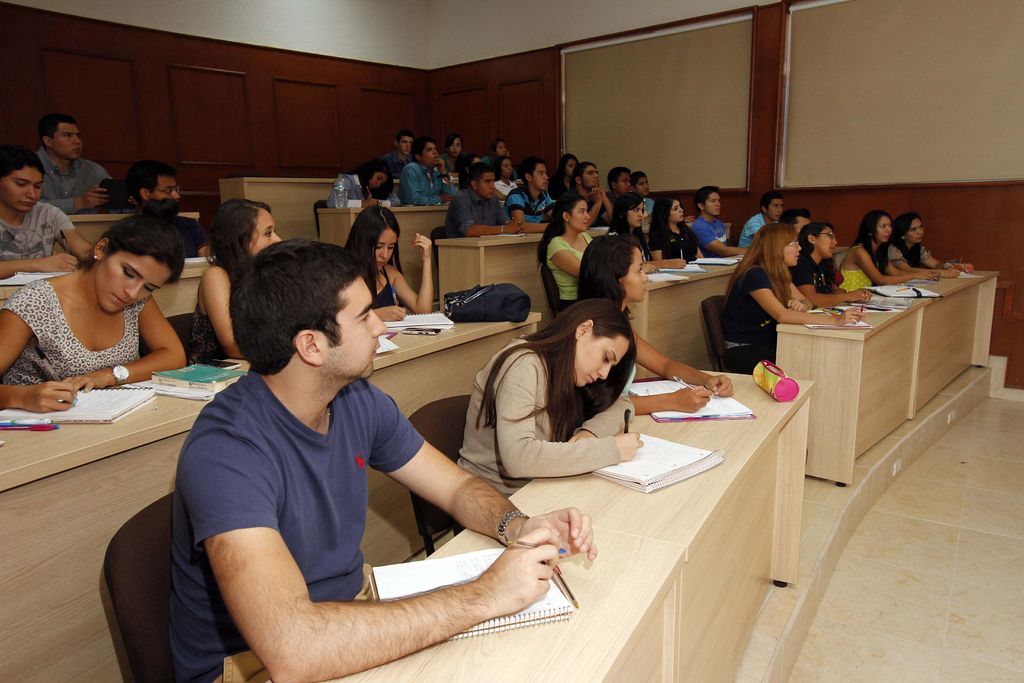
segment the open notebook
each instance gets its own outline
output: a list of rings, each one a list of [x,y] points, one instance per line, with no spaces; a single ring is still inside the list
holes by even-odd
[[[414,314],[406,315],[401,321],[388,321],[385,323],[388,330],[398,330],[410,327],[425,327],[448,328],[454,327],[454,322],[439,311],[425,314]]]
[[[98,389],[87,392],[79,392],[74,406],[65,411],[38,413],[16,409],[7,409],[0,411],[0,420],[43,418],[48,418],[54,423],[112,423],[152,401],[157,393],[150,388],[126,387],[114,389]]]
[[[466,553],[449,557],[377,567],[373,567],[373,578],[379,600],[392,600],[411,596],[448,586],[469,582],[476,579],[500,556],[504,549],[498,548]],[[488,620],[452,637],[456,639],[527,627],[549,622],[567,620],[574,610],[573,605],[552,580],[547,593],[534,603],[518,613]]]
[[[723,450],[704,450],[646,435],[641,435],[643,446],[638,450],[634,459],[594,471],[596,475],[609,479],[632,489],[650,493],[695,476],[716,466],[724,461]]]
[[[651,414],[652,418],[657,422],[670,422],[717,419],[751,419],[755,417],[752,411],[746,406],[734,398],[713,396],[705,406],[692,413],[688,413],[676,411],[657,411]],[[633,396],[650,396],[671,393],[688,387],[673,380],[663,380],[645,381],[641,380],[632,383],[629,388],[629,394]]]

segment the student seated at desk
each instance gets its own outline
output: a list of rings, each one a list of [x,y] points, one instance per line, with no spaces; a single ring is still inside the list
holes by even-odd
[[[777,342],[776,328],[778,323],[805,324],[845,324],[859,320],[862,314],[852,308],[838,315],[809,314],[801,294],[793,285],[788,268],[797,264],[800,251],[799,244],[793,237],[792,227],[779,224],[769,224],[758,232],[744,258],[737,267],[727,287],[726,300],[722,323],[726,346],[724,360],[729,372],[750,374],[757,363],[764,359],[775,362]]]
[[[642,302],[647,291],[647,276],[643,269],[642,251],[634,238],[620,235],[609,235],[595,239],[583,255],[579,284],[579,301],[594,298],[611,300],[628,316],[628,306]],[[679,378],[696,388],[682,389],[672,394],[646,397],[631,397],[635,413],[640,415],[658,411],[672,411],[693,412],[706,405],[712,395],[731,396],[734,391],[729,377],[710,375],[681,362],[673,360],[656,349],[638,335],[634,335],[636,342],[636,364],[663,378]]]
[[[472,166],[480,161],[481,157],[473,153],[464,153],[459,156],[455,169],[458,179],[458,190],[466,190],[469,186],[469,171]]]
[[[625,411],[633,408],[623,394],[635,359],[636,349],[630,323],[615,304],[607,300],[593,299],[573,304],[551,321],[545,329],[505,346],[476,376],[468,411],[459,465],[509,496],[534,478],[568,476],[585,473],[633,458],[640,443],[637,433],[623,434]]]
[[[28,284],[13,294],[0,312],[0,370],[3,374],[3,384],[0,388],[0,408],[18,408],[42,413],[70,408],[78,391],[109,387],[149,379],[152,372],[183,367],[186,356],[176,334],[150,295],[157,289],[179,278],[184,264],[183,246],[176,230],[164,221],[146,216],[131,216],[113,224],[91,250],[91,257],[73,273]],[[139,358],[140,337],[151,351]]]
[[[839,286],[846,291],[852,291],[877,285],[899,284],[923,276],[916,273],[901,272],[892,268],[889,262],[889,242],[892,232],[892,220],[890,214],[883,210],[872,210],[865,214],[861,222],[856,240],[844,257],[841,267],[842,282]],[[937,270],[928,279],[938,279]]]
[[[559,292],[560,310],[576,301],[578,278],[582,255],[593,238],[587,231],[590,225],[590,215],[587,210],[587,201],[575,193],[565,193],[556,203],[552,211],[551,221],[548,223],[538,247],[538,261],[541,267],[550,268]]]
[[[0,279],[11,277],[18,272],[70,272],[76,267],[79,258],[91,258],[91,248],[87,240],[79,235],[67,215],[55,206],[40,201],[43,178],[43,166],[36,154],[21,146],[0,145]],[[63,241],[66,253],[54,253],[54,244]]]
[[[426,206],[438,205],[449,201],[456,191],[451,182],[451,178],[439,156],[435,140],[428,136],[422,136],[413,141],[411,150],[415,161],[407,164],[401,170],[399,189],[399,197],[403,205]]]
[[[201,224],[194,219],[179,216],[180,188],[175,167],[163,162],[154,160],[142,160],[135,163],[129,168],[124,181],[127,192],[139,212],[144,212],[144,208],[148,202],[158,202],[159,210],[150,213],[169,221],[181,234],[185,248],[185,259],[208,255],[207,235]]]
[[[458,173],[458,165],[459,159],[463,152],[463,139],[460,133],[450,133],[445,137],[444,152],[441,157],[449,171]]]
[[[548,193],[552,200],[556,201],[560,198],[562,194],[575,189],[574,180],[574,171],[580,160],[574,154],[566,153],[561,156],[558,163],[555,174],[551,176],[548,188]]]
[[[653,214],[654,204],[654,199],[649,196],[650,192],[650,186],[648,177],[643,170],[632,171],[629,177],[629,182],[633,192],[643,198],[646,213],[649,217]]]
[[[506,140],[500,137],[492,141],[488,154],[483,157],[479,160],[493,168],[497,160],[503,157],[511,157],[510,153],[508,149]],[[515,177],[513,173],[513,178]]]
[[[470,187],[460,191],[452,200],[448,207],[445,223],[445,229],[447,238],[476,237],[487,235],[516,234],[524,232],[540,232],[538,227],[527,230],[527,226],[521,217],[515,220],[510,219],[507,212],[497,197],[494,169],[481,161],[470,166],[467,175]]]
[[[654,201],[654,208],[651,219],[649,248],[653,259],[657,260],[668,259],[680,259],[684,262],[692,261],[702,256],[696,235],[687,223],[684,207],[679,199],[671,198],[659,198]]]
[[[613,210],[612,199],[600,186],[600,179],[598,170],[594,162],[584,161],[577,164],[573,172],[573,182],[576,193],[587,201],[592,226],[608,226]],[[553,197],[556,201],[562,197]]]
[[[244,357],[235,338],[230,313],[231,287],[241,269],[249,259],[270,245],[281,241],[268,205],[262,202],[244,199],[232,199],[223,203],[218,209],[211,224],[211,243],[210,266],[201,276],[187,355],[189,364],[207,364],[214,360],[231,358],[240,359]]]
[[[924,225],[918,213],[909,212],[900,215],[893,221],[893,233],[890,241],[888,253],[891,267],[899,271],[918,272],[921,277],[928,277],[920,271],[924,269],[939,270],[941,277],[958,278],[961,272],[973,272],[973,265],[961,261],[942,263],[923,245]]]
[[[795,237],[798,237],[803,227],[811,222],[811,214],[809,210],[805,208],[793,208],[784,210],[778,222],[789,226],[793,229]]]
[[[394,180],[390,175],[387,163],[382,159],[374,159],[366,161],[351,173],[339,175],[335,182],[341,181],[342,185],[346,191],[348,200],[359,200],[362,207],[373,206],[385,201],[391,206],[399,206],[401,203],[394,191]],[[332,188],[327,200],[329,208],[348,208],[338,206],[337,198]]]
[[[632,192],[627,192],[615,200],[609,234],[629,235],[634,238],[644,258],[644,267],[646,272],[655,272],[659,267],[672,268],[682,268],[686,265],[683,259],[667,259],[653,260],[652,252],[644,235],[642,226],[646,212],[642,197]]]
[[[398,246],[400,230],[396,215],[386,207],[374,206],[363,210],[354,222],[345,246],[350,251],[364,264],[364,278],[374,297],[373,306],[378,317],[385,321],[403,320],[407,310],[419,314],[432,312],[433,308],[432,244],[430,239],[417,233],[411,243],[421,251],[422,265],[422,278],[419,292],[414,291],[408,283],[401,270]]]
[[[372,297],[363,280],[363,263],[337,245],[293,238],[265,249],[245,265],[233,288],[231,316],[251,372],[217,396],[197,417],[178,461],[173,508],[169,642],[177,681],[248,680],[265,666],[261,680],[306,681],[334,679],[388,662],[442,641],[485,620],[517,612],[546,593],[560,547],[596,559],[591,519],[574,508],[528,517],[485,482],[460,469],[418,435],[391,398],[369,383],[378,337],[386,329],[371,309]],[[506,552],[477,580],[396,601],[373,602],[360,545],[366,528],[368,468],[380,471],[450,513],[460,525],[508,544],[523,543]]]
[[[511,219],[521,221],[529,225],[523,226],[526,232],[542,232],[548,221],[548,216],[554,203],[547,190],[549,184],[545,163],[540,157],[532,156],[525,159],[520,165],[519,173],[523,180],[523,186],[512,190],[506,198],[505,208]]]
[[[750,217],[744,225],[738,240],[738,246],[746,248],[750,246],[754,236],[765,224],[780,222],[784,209],[784,198],[781,192],[773,189],[761,195],[759,212]]]
[[[414,140],[414,135],[412,131],[407,129],[401,129],[397,131],[394,140],[394,149],[380,157],[387,163],[391,175],[393,179],[398,179],[405,167],[414,161],[411,153]]]
[[[101,165],[83,158],[83,140],[75,118],[69,115],[60,113],[51,113],[41,117],[38,123],[38,133],[41,144],[37,154],[44,168],[44,182],[42,188],[42,202],[55,206],[66,214],[93,213],[108,200],[108,191],[99,184],[111,176]]]
[[[508,195],[519,186],[514,179],[515,171],[512,161],[508,156],[499,157],[494,161],[493,168],[495,175],[495,187],[498,197],[501,201],[505,201]]]
[[[826,307],[849,303],[861,303],[870,300],[871,292],[867,289],[858,289],[849,292],[841,289],[837,283],[837,273],[833,260],[833,250],[836,244],[834,228],[829,222],[816,222],[805,225],[799,233],[800,254],[797,264],[789,269],[794,284],[799,292],[815,307]]]
[[[719,188],[714,186],[703,186],[695,193],[695,204],[699,215],[692,225],[693,232],[697,235],[701,251],[708,257],[724,257],[745,254],[746,248],[729,246],[726,242],[727,236],[725,225],[718,217],[721,212],[721,199]]]

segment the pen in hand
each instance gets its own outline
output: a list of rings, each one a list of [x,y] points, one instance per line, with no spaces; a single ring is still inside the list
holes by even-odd
[[[624,434],[629,434],[629,425],[632,414],[631,410],[627,408],[624,411]]]
[[[569,586],[559,566],[555,565],[553,568],[553,572],[563,591],[570,600],[575,608],[579,609],[580,605]],[[537,544],[519,541],[513,541],[508,544],[509,548],[519,547],[524,548],[538,548],[542,544]],[[568,552],[563,548],[559,548],[558,552],[560,556]]]

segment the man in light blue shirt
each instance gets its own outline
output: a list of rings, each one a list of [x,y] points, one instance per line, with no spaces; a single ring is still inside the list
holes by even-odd
[[[55,206],[66,214],[85,213],[95,213],[97,207],[107,203],[107,190],[98,186],[100,182],[111,177],[103,167],[91,161],[82,158],[82,138],[75,119],[67,114],[52,113],[42,117],[37,125],[41,145],[37,154],[44,168],[44,178],[42,192],[42,201]]]
[[[775,189],[764,193],[760,200],[760,211],[749,219],[745,224],[738,241],[738,245],[745,248],[750,246],[754,236],[766,223],[778,223],[784,210],[784,199],[782,194]]]
[[[412,152],[415,162],[406,165],[401,171],[399,189],[399,197],[403,205],[430,206],[449,202],[457,190],[451,183],[451,179],[448,173],[441,174],[437,169],[439,157],[436,141],[428,136],[423,136],[413,141]]]
[[[721,211],[721,200],[719,188],[715,186],[704,186],[699,189],[695,196],[695,204],[699,214],[692,226],[692,230],[696,234],[701,252],[706,256],[726,257],[744,254],[747,249],[726,245],[726,227],[718,217]]]

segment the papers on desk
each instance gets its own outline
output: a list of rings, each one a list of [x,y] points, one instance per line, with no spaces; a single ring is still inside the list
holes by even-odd
[[[153,390],[157,395],[190,400],[210,401],[214,398],[217,392],[206,389],[190,388],[160,384],[151,380],[136,382],[124,386]]]
[[[748,407],[731,397],[724,397],[712,396],[707,404],[695,412],[689,413],[678,411],[658,411],[651,414],[652,418],[657,422],[674,422],[719,419],[754,419],[754,415]],[[634,396],[651,396],[672,393],[689,387],[673,380],[637,381],[630,386],[629,393]]]
[[[708,257],[696,259],[690,263],[701,265],[724,266],[736,265],[743,258],[740,256],[735,256],[733,257]]]
[[[378,337],[378,347],[375,353],[379,354],[395,350],[396,350],[400,347],[390,340],[390,335],[385,334]]]
[[[844,325],[838,324],[830,324],[826,323],[820,324],[804,324],[804,327],[811,329],[871,329],[874,327],[865,321],[861,320],[862,321],[851,322]]]
[[[719,450],[704,450],[646,435],[641,435],[642,446],[637,452],[633,460],[624,462],[597,470],[595,474],[632,489],[650,493],[695,476],[716,466],[724,461],[724,452]]]
[[[209,264],[208,257],[198,256],[196,257],[191,257],[185,258],[184,263],[186,267],[190,266],[205,265]]]
[[[941,297],[941,294],[930,290],[918,287],[905,285],[885,285],[870,287],[871,291],[883,297],[902,298],[936,298]]]
[[[980,278],[984,276],[978,274],[972,273],[963,272],[961,271],[958,277],[961,278],[965,278],[969,279]]]
[[[465,553],[449,557],[375,567],[371,571],[379,600],[394,600],[457,584],[467,583],[479,577],[503,552],[503,548],[498,548]],[[452,637],[456,639],[521,628],[549,622],[567,620],[575,609],[571,603],[557,586],[555,581],[550,581],[547,593],[538,600],[518,613],[488,620]]]
[[[4,279],[0,279],[0,286],[22,286],[40,280],[68,274],[67,272],[17,272],[12,276]]]
[[[647,275],[647,280],[650,282],[661,282],[684,281],[689,279],[688,277],[671,272],[655,272]]]
[[[54,423],[112,423],[152,401],[156,395],[155,391],[147,388],[123,387],[115,389],[98,389],[87,392],[79,392],[74,406],[65,411],[58,411],[39,413],[15,409],[0,410],[0,420],[48,418]]]
[[[506,233],[498,234],[484,235],[478,236],[484,238],[495,238],[502,237],[500,238],[517,237],[526,237],[528,233],[522,232],[524,233]]]
[[[448,329],[454,327],[454,322],[439,311],[434,313],[406,315],[401,321],[389,321],[385,323],[388,330],[399,330],[411,327],[430,327]]]
[[[684,268],[660,268],[661,271],[675,273],[707,273],[707,270],[692,262],[688,262]]]
[[[909,307],[912,303],[909,299],[903,298],[886,297],[875,294],[871,297],[869,304],[865,304],[865,310],[871,310],[894,311],[903,310]]]

